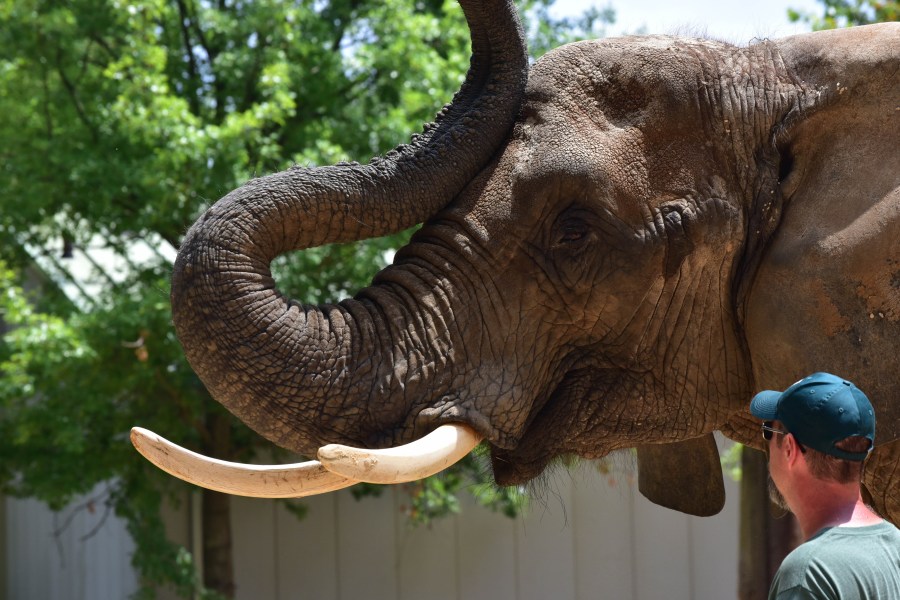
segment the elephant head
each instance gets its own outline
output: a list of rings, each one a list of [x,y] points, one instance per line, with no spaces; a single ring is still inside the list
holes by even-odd
[[[250,181],[215,204],[188,232],[176,261],[172,293],[174,321],[189,361],[213,396],[261,435],[297,453],[312,456],[329,443],[382,449],[416,441],[445,423],[461,424],[490,443],[495,477],[501,485],[534,479],[559,454],[600,457],[620,448],[639,447],[642,487],[655,501],[696,513],[716,512],[676,498],[667,476],[693,469],[715,492],[715,429],[756,446],[756,428],[745,409],[754,390],[783,386],[808,371],[832,369],[853,378],[876,402],[881,440],[900,438],[900,389],[892,350],[900,341],[900,190],[898,63],[900,28],[887,24],[739,46],[657,35],[572,43],[547,54],[528,71],[520,26],[510,2],[462,2],[473,36],[472,68],[460,93],[423,135],[370,164],[290,170]],[[368,287],[337,305],[305,306],[278,293],[268,268],[272,258],[286,251],[396,232],[423,220],[425,224]]]

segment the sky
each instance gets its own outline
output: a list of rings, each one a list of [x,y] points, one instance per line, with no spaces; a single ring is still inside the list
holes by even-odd
[[[788,7],[803,11],[822,12],[822,4],[813,0],[556,0],[551,12],[554,16],[577,15],[590,5],[604,7],[611,4],[616,13],[616,23],[607,28],[607,35],[611,36],[631,33],[700,35],[738,44],[745,44],[756,38],[774,38],[809,31],[809,25],[788,23],[787,12]]]

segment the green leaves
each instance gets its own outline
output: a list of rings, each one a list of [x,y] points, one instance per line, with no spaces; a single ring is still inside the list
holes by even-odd
[[[461,512],[459,496],[463,491],[470,494],[479,505],[512,518],[519,516],[528,507],[528,496],[523,487],[499,487],[494,483],[490,474],[489,451],[486,444],[481,444],[471,453],[452,467],[432,477],[403,485],[409,497],[409,503],[403,509],[412,525],[427,525],[434,520]]]
[[[530,0],[526,3],[527,9],[522,11],[526,16],[526,26],[529,33],[529,54],[537,58],[562,44],[581,40],[599,38],[605,36],[605,27],[615,22],[615,12],[610,3],[603,9],[593,6],[587,8],[580,16],[555,19],[549,13],[554,0]]]
[[[788,9],[788,17],[791,22],[807,22],[814,31],[883,22],[897,21],[900,14],[900,4],[895,0],[820,0],[824,9],[822,14],[816,14],[810,11],[799,11],[795,9]]]

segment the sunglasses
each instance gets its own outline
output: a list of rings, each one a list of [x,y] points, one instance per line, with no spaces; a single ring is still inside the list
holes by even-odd
[[[764,421],[761,426],[763,439],[767,441],[771,440],[775,433],[788,436],[789,432],[773,428],[772,425],[773,421]]]
[[[767,441],[771,440],[774,434],[789,435],[790,432],[772,428],[772,421],[766,421],[762,423],[761,427],[763,439]],[[806,451],[805,447],[797,441],[795,435],[795,440],[799,449],[800,449],[801,453],[805,453]]]

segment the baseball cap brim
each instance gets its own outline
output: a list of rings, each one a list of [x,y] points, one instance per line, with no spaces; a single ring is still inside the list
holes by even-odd
[[[778,402],[782,395],[781,391],[765,390],[755,395],[751,402],[750,407],[751,413],[758,418],[765,420],[776,420],[778,409]]]

